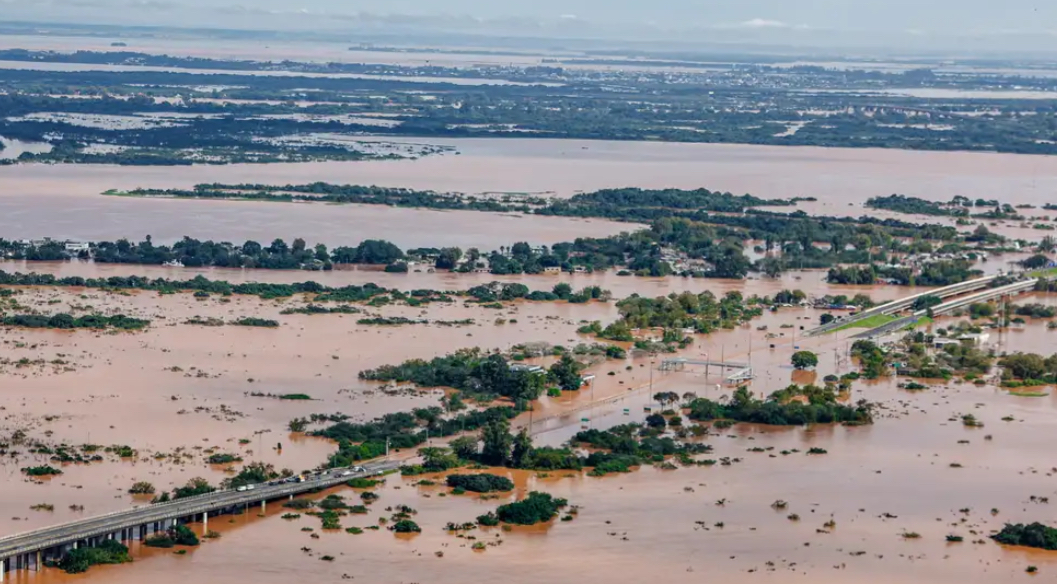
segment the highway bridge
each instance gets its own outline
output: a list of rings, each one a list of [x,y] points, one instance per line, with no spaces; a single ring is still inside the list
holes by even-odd
[[[941,298],[945,298],[988,288],[998,276],[989,276],[915,294],[878,306],[862,311],[854,315],[839,319],[806,332],[805,336],[815,336],[833,331],[852,323],[860,321],[873,316],[894,314],[911,308],[917,299],[927,296],[935,296]]]
[[[278,481],[256,485],[250,490],[225,490],[163,503],[141,506],[64,524],[48,527],[0,538],[0,583],[8,570],[40,570],[46,561],[60,559],[67,551],[85,546],[95,546],[105,540],[127,542],[146,539],[151,534],[168,530],[177,525],[201,520],[204,532],[207,528],[209,516],[226,513],[259,504],[263,509],[268,501],[291,499],[296,495],[340,485],[354,478],[373,476],[400,467],[396,461],[365,465],[360,471],[353,468],[331,469],[304,476],[304,482]]]
[[[1037,279],[1030,279],[968,295],[959,297],[931,308],[931,314],[938,316],[951,313],[959,309],[965,308],[973,304],[1031,291],[1036,287]],[[897,330],[901,330],[912,325],[930,312],[929,310],[920,310],[906,317],[895,320],[870,330],[854,335],[853,338],[860,339],[876,338]]]

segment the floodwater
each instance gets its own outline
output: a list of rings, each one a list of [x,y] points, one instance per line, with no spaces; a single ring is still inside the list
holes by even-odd
[[[620,187],[711,189],[771,198],[814,196],[820,200],[798,206],[810,213],[840,216],[879,215],[862,207],[867,198],[897,193],[945,202],[958,195],[1042,206],[1057,187],[1057,157],[960,152],[956,153],[633,142],[531,139],[412,139],[407,142],[452,146],[460,152],[414,160],[177,167],[121,167],[101,165],[19,165],[0,167],[0,212],[5,218],[4,237],[50,236],[89,239],[135,238],[149,233],[161,241],[189,235],[201,238],[264,239],[310,235],[331,245],[354,243],[368,237],[383,237],[404,246],[474,245],[490,249],[519,240],[543,243],[616,233],[633,227],[600,221],[487,216],[377,207],[175,200],[118,199],[99,196],[107,189],[186,188],[202,182],[289,184],[320,181],[470,193],[534,193],[570,196],[577,192]],[[1008,235],[1038,239],[1040,231],[1014,224],[995,229]],[[904,214],[903,219],[926,220]],[[1047,215],[1039,209],[1029,215]]]
[[[404,248],[458,246],[491,250],[520,241],[549,245],[582,236],[603,237],[637,229],[638,225],[600,220],[515,215],[509,214],[483,216],[475,212],[393,208],[368,205],[281,204],[253,202],[126,198],[96,195],[76,197],[43,195],[34,201],[32,194],[21,191],[21,196],[0,196],[3,237],[10,239],[47,237],[88,241],[112,240],[125,237],[138,241],[150,234],[157,242],[173,242],[185,237],[241,242],[247,240],[270,241],[278,237],[288,240],[302,236],[311,243],[324,243],[331,247],[357,244],[367,239],[386,239]]]
[[[400,539],[383,529],[356,536],[340,531],[313,538],[302,527],[320,528],[316,518],[283,520],[277,503],[261,518],[256,511],[209,521],[223,536],[181,556],[165,551],[137,551],[131,565],[93,568],[87,575],[72,577],[55,572],[7,574],[14,582],[185,582],[189,575],[208,574],[210,583],[336,581],[347,575],[360,582],[462,582],[471,571],[476,577],[521,582],[542,577],[596,583],[656,578],[677,582],[726,581],[914,583],[1012,581],[1034,564],[1045,578],[1057,570],[1056,554],[1001,548],[986,538],[1004,523],[1050,519],[1049,507],[1028,498],[1055,495],[1052,457],[1044,436],[1057,420],[1057,397],[1021,398],[995,388],[953,383],[914,393],[899,390],[893,378],[854,386],[851,400],[865,397],[883,404],[876,425],[858,428],[767,429],[740,425],[704,439],[715,448],[708,458],[740,459],[730,465],[664,471],[646,467],[632,474],[599,479],[553,472],[549,478],[514,472],[516,498],[531,490],[544,490],[582,507],[575,520],[538,528],[470,532],[479,541],[495,543],[482,552],[442,529],[447,522],[465,523],[510,498],[441,497],[442,487],[414,487],[418,479],[389,478],[369,515],[342,518],[343,527],[375,525],[387,506],[410,505],[424,533]],[[497,347],[528,340],[573,344],[580,319],[613,319],[612,304],[520,303],[500,311],[461,306],[429,307],[425,318],[475,318],[478,324],[459,329],[423,325],[381,329],[355,325],[355,316],[280,316],[278,310],[301,300],[263,301],[253,298],[194,300],[189,294],[167,295],[31,288],[13,298],[45,312],[83,304],[155,319],[149,331],[132,334],[3,330],[0,339],[11,358],[66,355],[73,372],[5,368],[0,436],[18,427],[43,440],[132,445],[145,460],[74,467],[43,485],[21,482],[17,468],[35,460],[29,455],[2,461],[0,471],[9,476],[0,505],[0,532],[9,533],[77,517],[68,505],[83,504],[88,515],[131,505],[123,491],[134,480],[150,480],[163,489],[198,474],[218,481],[224,473],[206,466],[195,444],[295,469],[317,465],[334,447],[321,440],[294,440],[282,428],[292,416],[341,410],[359,419],[436,402],[437,392],[383,392],[354,378],[359,369],[471,346]],[[700,338],[684,355],[747,361],[758,371],[751,390],[765,394],[793,382],[806,383],[855,367],[846,357],[850,332],[804,341],[795,332],[817,322],[819,310],[790,308],[767,314],[749,326]],[[537,442],[558,445],[579,428],[642,420],[652,389],[716,397],[729,392],[715,371],[652,372],[648,356],[594,366],[596,384],[559,399],[544,398],[532,420]],[[251,315],[281,320],[278,330],[211,328],[182,324],[191,315],[231,318]],[[997,351],[1052,345],[1044,320],[993,339]],[[787,364],[796,347],[820,354],[817,372],[795,372]],[[147,461],[153,452],[169,452],[181,445],[196,454],[183,464]],[[286,402],[247,393],[307,392],[316,402]],[[420,317],[422,310],[396,306],[367,311]],[[986,427],[969,430],[955,418],[972,412]],[[762,284],[691,281],[696,285],[722,288]],[[331,278],[360,278],[364,271],[328,273]],[[55,504],[55,512],[29,511],[37,503]],[[945,543],[948,533],[966,537],[962,544]],[[826,448],[828,455],[806,456],[809,447]],[[789,502],[782,512],[770,507],[776,499]],[[89,264],[66,264],[69,269],[96,270]],[[1030,299],[1054,304],[1054,295]],[[498,316],[519,322],[493,323]],[[222,404],[228,413],[214,417]]]
[[[241,40],[163,38],[123,39],[128,47],[113,47],[109,45],[114,40],[91,37],[40,36],[32,35],[0,35],[0,48],[23,48],[31,50],[88,51],[128,51],[222,59],[277,60],[292,60],[316,62],[348,62],[410,66],[440,66],[463,67],[478,65],[533,65],[541,63],[543,56],[553,52],[544,51],[519,55],[503,54],[489,54],[489,49],[482,49],[480,53],[468,52],[415,52],[351,50],[347,43],[269,40],[265,46],[259,42],[248,43]]]
[[[29,142],[18,140],[14,140],[0,137],[0,143],[3,147],[0,151],[0,160],[5,159],[11,160],[19,158],[24,153],[46,153],[51,151],[52,145],[48,143],[34,142]]]
[[[737,290],[747,297],[752,295],[771,296],[784,289],[799,289],[812,296],[868,294],[876,301],[894,299],[918,292],[923,289],[894,286],[848,286],[827,284],[825,270],[809,270],[785,273],[778,279],[758,279],[736,280],[683,278],[679,277],[659,278],[619,276],[613,271],[585,274],[499,275],[484,273],[455,273],[444,271],[429,272],[422,266],[413,266],[408,274],[386,273],[377,267],[359,266],[343,266],[331,271],[267,270],[251,269],[174,267],[96,263],[91,261],[33,262],[0,259],[0,270],[8,272],[31,272],[51,274],[61,277],[77,276],[91,278],[132,275],[183,280],[198,276],[235,283],[254,282],[294,283],[312,280],[328,286],[362,285],[371,282],[383,287],[401,289],[465,290],[474,286],[491,282],[522,283],[534,290],[550,290],[556,283],[567,282],[576,290],[588,286],[599,286],[613,293],[614,298],[619,299],[635,294],[646,296],[660,296],[687,291],[698,293],[708,290],[718,295]]]
[[[326,73],[274,70],[199,69],[193,68],[83,63],[42,62],[26,61],[0,61],[0,70],[26,70],[64,72],[82,72],[91,71],[114,72],[148,72],[187,73],[203,75],[213,75],[318,78],[389,81],[411,83],[426,83],[449,84],[463,86],[476,86],[495,85],[560,87],[565,84],[547,82],[533,83],[499,79],[461,77],[381,75],[344,73]]]

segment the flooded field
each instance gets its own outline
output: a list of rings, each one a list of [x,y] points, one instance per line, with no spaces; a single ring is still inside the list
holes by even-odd
[[[64,237],[101,240],[150,234],[160,241],[189,236],[266,239],[310,235],[331,245],[353,243],[372,236],[389,239],[402,246],[474,245],[490,249],[520,240],[542,243],[615,233],[632,227],[605,222],[533,217],[529,219],[492,215],[467,214],[351,206],[174,200],[113,199],[99,195],[107,189],[184,188],[207,182],[286,184],[318,181],[474,193],[535,193],[562,196],[609,187],[704,188],[775,198],[814,196],[820,200],[798,206],[809,213],[853,217],[877,212],[861,207],[867,198],[897,193],[945,202],[958,195],[1042,206],[1057,187],[1057,158],[979,153],[944,153],[870,150],[532,139],[457,139],[409,141],[455,147],[460,155],[432,156],[417,160],[177,167],[128,167],[81,165],[20,165],[0,167],[0,211],[6,218],[3,237]],[[995,229],[1006,234],[1037,239],[1040,232],[1012,224]],[[1028,214],[1047,215],[1040,209]],[[903,215],[902,219],[927,219]]]
[[[159,38],[127,39],[127,47],[116,48],[110,45],[115,39],[68,36],[1,35],[0,48],[22,48],[36,50],[77,51],[130,51],[221,59],[282,60],[325,62],[353,62],[410,66],[441,66],[462,67],[476,65],[540,64],[551,51],[527,52],[523,55],[490,53],[489,48],[478,51],[445,51],[415,52],[354,50],[346,43],[271,40],[267,44],[247,42],[240,40]]]
[[[542,576],[597,583],[661,577],[676,582],[699,582],[704,574],[727,581],[918,583],[1015,581],[1033,564],[1044,578],[1057,571],[1057,555],[1002,548],[985,537],[1008,521],[1046,520],[1049,508],[1036,498],[1057,495],[1048,445],[1038,438],[1057,422],[1054,394],[1020,398],[992,386],[935,382],[924,392],[906,392],[891,378],[855,384],[849,399],[869,398],[883,407],[874,426],[772,430],[743,424],[705,439],[716,449],[709,457],[735,459],[731,465],[665,471],[649,468],[614,477],[514,472],[515,497],[540,488],[582,507],[576,519],[540,528],[480,529],[468,535],[496,544],[475,552],[470,541],[444,532],[446,522],[464,523],[511,498],[441,497],[446,488],[414,486],[418,479],[390,477],[368,515],[342,518],[343,527],[376,525],[386,506],[410,505],[424,533],[408,538],[385,531],[322,532],[317,540],[301,528],[319,528],[318,518],[283,519],[277,502],[261,518],[256,510],[210,521],[222,536],[180,557],[164,550],[138,550],[131,565],[92,568],[88,575],[9,573],[7,581],[41,583],[91,580],[111,582],[184,581],[189,573],[209,575],[210,582],[288,582],[290,578],[376,582],[462,582],[467,577],[505,579],[520,569]],[[8,477],[0,504],[0,532],[9,533],[129,506],[136,501],[124,492],[134,480],[149,480],[162,489],[200,475],[217,483],[226,472],[206,464],[201,450],[210,447],[297,470],[317,465],[335,448],[330,442],[291,436],[284,426],[294,416],[341,411],[358,420],[438,402],[438,392],[381,388],[355,378],[360,369],[475,346],[500,349],[525,340],[570,345],[586,339],[574,333],[580,321],[615,319],[613,304],[520,303],[499,311],[474,306],[364,308],[368,313],[436,319],[475,319],[475,325],[453,328],[419,325],[396,328],[356,325],[356,316],[278,314],[301,299],[265,301],[250,297],[195,299],[189,294],[121,293],[71,289],[23,288],[16,301],[48,313],[85,307],[153,319],[145,332],[114,334],[3,329],[0,342],[9,361],[43,359],[45,365],[4,365],[0,435],[19,428],[44,441],[128,445],[140,452],[136,460],[64,466],[65,474],[37,484],[22,479],[18,467],[44,462],[45,456],[24,454],[0,462],[0,472]],[[657,359],[644,356],[598,365],[596,383],[559,399],[543,398],[532,419],[521,416],[515,425],[530,425],[539,443],[558,445],[580,428],[641,421],[654,389],[716,398],[730,391],[715,371],[660,372]],[[795,331],[815,325],[821,311],[797,307],[766,314],[746,327],[699,337],[684,356],[747,361],[758,371],[750,389],[763,395],[793,382],[808,383],[857,368],[846,356],[852,330],[816,339],[798,339]],[[905,295],[907,289],[834,287],[793,276],[786,282],[662,281],[601,277],[589,283],[623,285],[619,293],[661,294],[669,290],[753,290],[799,286],[812,294],[868,292],[876,299]],[[1053,343],[1043,319],[991,338],[996,351],[1036,350]],[[34,271],[100,276],[123,273],[164,275],[165,270],[84,264],[33,264]],[[225,319],[248,316],[278,319],[279,329],[185,325],[193,316]],[[794,348],[814,350],[821,358],[816,372],[797,372],[788,363]],[[361,270],[324,273],[330,284],[355,283],[380,274]],[[284,279],[302,274],[243,271],[243,280]],[[450,276],[412,274],[417,286],[449,284]],[[290,402],[249,394],[308,393],[314,400]],[[182,448],[192,455],[179,464],[152,456]],[[986,427],[965,429],[957,417],[972,412]],[[527,285],[540,290],[558,278],[522,278]],[[234,281],[235,271],[207,270],[205,275]],[[1017,301],[1057,304],[1057,296],[1045,295]],[[825,456],[805,456],[812,445],[829,450]],[[41,502],[56,506],[52,513],[28,509]],[[948,533],[965,536],[964,543],[946,543]],[[772,509],[775,500],[789,501],[787,511]],[[49,364],[61,354],[64,366]]]
[[[704,436],[719,464],[666,470],[650,466],[617,476],[496,470],[514,480],[515,492],[488,499],[417,482],[441,477],[388,477],[369,513],[342,517],[342,528],[365,528],[362,534],[322,529],[316,517],[285,518],[280,502],[209,520],[220,536],[182,554],[133,546],[133,564],[94,567],[86,574],[10,572],[4,581],[31,584],[84,582],[184,584],[189,578],[222,584],[354,581],[383,584],[556,581],[595,584],[645,581],[846,584],[965,584],[1054,580],[1057,553],[1002,547],[988,537],[1007,523],[1054,522],[1050,498],[1057,496],[1057,463],[1048,440],[1057,421],[1057,387],[1038,387],[1019,396],[995,384],[932,380],[919,392],[899,388],[904,377],[855,382],[842,400],[868,399],[879,404],[874,425],[777,428],[740,424]],[[0,536],[149,503],[126,492],[135,481],[150,481],[160,492],[202,476],[215,485],[248,463],[261,462],[298,472],[321,465],[338,448],[334,442],[288,431],[293,418],[341,413],[356,422],[439,404],[444,391],[362,381],[361,370],[473,348],[504,351],[527,341],[567,347],[595,341],[576,330],[589,321],[612,322],[619,316],[615,303],[515,302],[498,309],[460,302],[422,307],[356,305],[361,314],[282,314],[307,302],[305,297],[271,298],[22,286],[0,304],[3,314],[121,314],[151,321],[139,332],[0,327],[0,441],[23,436],[0,462]],[[520,241],[544,244],[635,230],[639,225],[598,220],[391,208],[380,206],[158,199],[101,196],[107,189],[184,188],[200,183],[346,183],[469,193],[528,193],[562,197],[609,187],[706,188],[769,198],[818,197],[796,207],[814,215],[887,217],[953,225],[953,220],[874,211],[862,206],[868,198],[896,193],[943,202],[961,196],[1036,205],[1025,214],[1042,216],[1057,187],[1057,158],[996,154],[535,139],[375,139],[387,142],[448,146],[458,151],[417,160],[177,167],[0,165],[0,238],[153,239],[165,243],[187,236],[236,242],[300,237],[334,247],[373,238],[390,240],[403,248],[453,246],[493,249]],[[748,387],[756,396],[860,369],[848,353],[860,328],[804,339],[825,311],[788,305],[737,328],[700,336],[678,353],[593,360],[591,382],[580,390],[542,399],[513,426],[529,429],[538,444],[560,446],[580,430],[644,421],[658,390],[723,400],[734,389],[714,367],[662,368],[665,358],[747,363],[757,376]],[[461,290],[499,280],[548,291],[557,283],[610,289],[615,299],[705,291],[765,296],[799,288],[809,296],[867,294],[877,303],[924,291],[920,288],[829,285],[823,271],[788,272],[777,279],[722,280],[620,277],[614,273],[504,276],[434,272],[421,265],[402,275],[359,267],[323,272],[0,261],[0,270],[98,278],[113,276],[288,283],[312,280],[330,286],[374,283],[387,288]],[[203,56],[450,65],[538,63],[543,56],[350,51],[342,44],[129,39],[127,50]],[[459,538],[443,526],[463,523],[536,489],[580,506],[574,519],[531,528],[479,528]],[[52,463],[49,453],[29,452],[23,442],[132,448],[134,457],[106,453],[93,464],[62,464],[63,475],[33,480],[21,468]],[[1057,352],[1052,319],[1033,319],[995,332],[986,343],[996,353]],[[109,50],[111,39],[0,36],[7,47]],[[399,505],[412,506],[422,534],[398,537],[379,524]],[[1008,220],[988,226],[998,233],[1037,241],[1046,232]],[[135,116],[61,117],[64,121],[137,129]],[[991,257],[979,267],[991,275],[1028,256],[1027,252]],[[430,320],[403,326],[376,326],[357,322],[371,316]],[[818,367],[800,372],[790,364],[794,351],[816,352]],[[7,159],[43,145],[5,141]],[[237,454],[240,464],[208,465],[212,452]],[[1036,294],[1015,300],[1057,306],[1057,294]],[[240,318],[273,319],[278,327],[235,326]],[[964,321],[966,317],[939,317],[930,332]],[[355,500],[360,492],[343,487],[329,491]],[[965,427],[964,414],[974,415],[984,426]]]

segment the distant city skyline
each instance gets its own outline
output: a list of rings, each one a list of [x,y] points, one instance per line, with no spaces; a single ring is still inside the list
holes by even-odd
[[[4,20],[66,23],[173,26],[288,30],[363,31],[408,30],[576,38],[763,44],[811,47],[860,47],[970,51],[1023,50],[1057,52],[1057,3],[1042,3],[1038,0],[1008,0],[999,3],[980,0],[890,0],[884,3],[855,0],[673,0],[657,3],[614,2],[610,0],[539,0],[515,4],[481,0],[448,0],[442,3],[419,0],[257,0],[238,2],[215,0],[0,0],[0,14]]]

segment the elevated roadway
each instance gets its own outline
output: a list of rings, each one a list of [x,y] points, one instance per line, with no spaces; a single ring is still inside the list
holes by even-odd
[[[1030,279],[960,297],[931,308],[931,313],[936,316],[948,314],[976,303],[985,302],[997,298],[1033,291],[1038,279]],[[921,310],[910,315],[853,336],[857,339],[867,339],[880,337],[894,331],[903,329],[914,324],[921,318],[928,314],[930,310]]]
[[[988,288],[998,276],[989,276],[915,294],[878,306],[862,311],[852,316],[839,319],[827,324],[805,332],[804,336],[815,336],[827,333],[856,322],[878,315],[889,315],[904,311],[912,307],[915,301],[926,296],[935,296],[941,298],[946,298]]]
[[[143,540],[149,534],[169,529],[179,524],[201,519],[206,526],[210,515],[280,499],[339,485],[352,479],[372,476],[399,467],[397,462],[384,462],[364,466],[362,472],[349,468],[333,469],[303,476],[304,482],[275,481],[257,485],[247,490],[224,490],[168,502],[141,506],[72,522],[34,530],[0,538],[0,582],[7,570],[40,569],[45,559],[58,559],[67,551],[84,545],[93,546],[107,539],[121,541]]]

